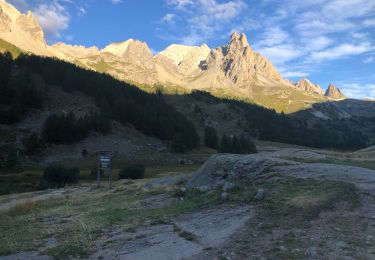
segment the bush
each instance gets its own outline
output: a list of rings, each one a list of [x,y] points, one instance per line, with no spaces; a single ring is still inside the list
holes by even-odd
[[[29,137],[24,139],[23,142],[24,146],[26,150],[25,151],[27,155],[39,155],[43,152],[46,147],[46,145],[43,139],[39,137],[36,133],[32,133]]]
[[[143,179],[144,177],[145,171],[145,167],[141,165],[131,165],[120,171],[119,175],[119,179]]]
[[[206,126],[205,131],[204,141],[206,146],[213,149],[218,149],[219,147],[219,142],[217,134],[215,128],[208,126]]]
[[[225,133],[222,138],[220,147],[219,152],[223,153],[244,154],[249,154],[256,153],[257,151],[255,144],[253,143],[251,139],[246,137],[243,135],[239,136],[241,137],[239,138],[235,136],[227,136]]]
[[[59,166],[49,166],[49,167],[45,169],[43,176],[43,177],[47,182],[56,184],[58,188],[64,187],[68,183],[77,183],[79,179],[79,175],[80,171],[78,168],[66,168]]]
[[[98,168],[96,167],[94,168],[92,168],[90,172],[90,178],[93,179],[97,179]],[[105,170],[101,169],[99,171],[100,178],[102,178],[104,175],[104,171]]]

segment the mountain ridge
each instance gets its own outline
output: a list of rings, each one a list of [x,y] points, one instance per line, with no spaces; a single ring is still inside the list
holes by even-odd
[[[346,98],[339,89],[334,91],[327,89],[326,96],[320,86],[302,78],[298,83],[293,84],[282,76],[274,67],[271,61],[252,49],[245,34],[233,33],[227,45],[211,48],[204,44],[200,46],[187,46],[176,44],[172,44],[162,51],[154,55],[146,43],[138,40],[131,39],[121,42],[112,43],[100,50],[97,46],[89,47],[59,43],[49,46],[45,43],[43,31],[30,11],[26,14],[21,13],[11,5],[4,0],[0,0],[0,7],[2,11],[0,15],[0,28],[10,27],[10,31],[4,30],[0,34],[1,38],[28,52],[38,55],[56,57],[99,72],[107,73],[121,80],[130,81],[149,86],[148,91],[155,91],[154,85],[162,85],[171,91],[175,88],[180,88],[184,92],[189,92],[193,90],[204,90],[218,96],[251,101],[280,111],[291,112],[310,107],[314,103]],[[276,98],[279,102],[277,107],[274,103]]]

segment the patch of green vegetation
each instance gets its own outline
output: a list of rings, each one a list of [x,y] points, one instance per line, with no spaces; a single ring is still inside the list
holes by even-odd
[[[323,210],[330,209],[339,201],[345,201],[354,206],[358,203],[356,191],[354,185],[337,182],[306,179],[300,179],[288,177],[269,183],[259,183],[252,185],[238,184],[238,188],[229,192],[229,200],[224,202],[220,199],[221,189],[214,190],[204,194],[193,190],[184,195],[184,199],[160,208],[144,208],[138,202],[146,197],[159,194],[164,191],[155,190],[146,192],[142,190],[144,179],[125,186],[119,185],[112,190],[101,188],[92,190],[79,196],[68,197],[58,200],[51,200],[38,204],[27,204],[10,211],[0,214],[0,232],[5,235],[0,237],[0,256],[40,248],[47,239],[53,237],[57,239],[59,244],[43,252],[57,258],[76,258],[89,256],[96,244],[103,234],[118,228],[123,230],[136,232],[137,228],[161,224],[171,224],[176,216],[196,210],[214,207],[221,203],[238,204],[253,204],[258,205],[260,209],[258,217],[263,224],[261,228],[266,232],[276,227],[283,228],[305,226]],[[175,231],[186,240],[194,241],[197,237],[175,226]],[[260,188],[268,190],[267,196],[260,200],[253,199]],[[286,245],[294,246],[296,242],[292,235],[284,238]]]
[[[357,192],[354,184],[332,181],[321,181],[313,179],[301,179],[289,177],[275,182],[264,185],[265,188],[271,191],[269,197],[262,201],[262,207],[263,209],[261,218],[266,218],[264,224],[270,228],[277,226],[286,227],[289,225],[305,227],[309,222],[315,218],[324,210],[328,210],[333,208],[335,204],[341,201],[346,201],[353,207],[358,206],[359,201]],[[289,220],[293,219],[293,223]]]
[[[102,73],[108,73],[108,72],[112,67],[101,58],[100,61],[94,63],[94,62],[89,63],[90,66],[96,71]]]
[[[26,205],[27,210],[18,209],[16,213],[7,212],[0,215],[0,228],[1,234],[7,234],[0,237],[0,256],[30,250],[34,250],[42,245],[45,240],[53,236],[59,241],[58,245],[44,252],[57,258],[78,257],[88,256],[92,251],[96,242],[104,232],[112,229],[119,225],[125,230],[135,230],[139,227],[164,223],[171,223],[171,218],[183,213],[189,212],[199,208],[214,205],[219,198],[218,194],[203,197],[199,192],[188,193],[183,200],[165,207],[152,209],[139,207],[137,203],[141,199],[154,193],[143,192],[139,190],[119,190],[113,192],[102,189],[96,189],[79,197],[67,198],[57,201],[52,200],[43,203],[43,207],[37,207]],[[186,232],[181,231],[180,235],[188,239],[192,239],[191,235]]]
[[[25,53],[21,49],[10,43],[1,39],[0,40],[0,52],[5,52],[7,51],[11,53],[14,59],[18,58],[18,57],[21,53]]]

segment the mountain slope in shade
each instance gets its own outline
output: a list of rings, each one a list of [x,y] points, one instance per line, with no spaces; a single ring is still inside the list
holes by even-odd
[[[249,44],[245,34],[233,33],[228,44],[211,50],[207,45],[197,46],[186,46],[174,44],[154,56],[146,43],[132,39],[122,42],[110,44],[101,51],[96,47],[75,46],[59,43],[49,47],[45,42],[43,32],[31,12],[22,14],[4,0],[0,0],[0,38],[24,50],[38,55],[53,56],[99,72],[107,73],[119,79],[134,82],[151,91],[155,90],[154,85],[163,85],[164,89],[170,92],[178,91],[189,92],[195,89],[208,91],[217,96],[239,99],[254,102],[280,111],[291,112],[310,107],[314,103],[327,101],[328,99],[340,99],[344,97],[340,91],[329,87],[325,97],[320,87],[305,79],[295,85],[281,76],[268,59],[253,50]]]
[[[338,87],[333,84],[330,84],[327,89],[325,93],[325,96],[329,98],[337,100],[344,99],[346,98],[344,94],[342,93]]]

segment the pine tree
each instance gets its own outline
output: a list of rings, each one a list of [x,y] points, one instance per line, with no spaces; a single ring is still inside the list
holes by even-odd
[[[216,131],[213,127],[207,126],[206,125],[205,131],[204,142],[206,146],[214,149],[218,149],[219,147],[219,142]]]
[[[219,152],[224,153],[230,153],[231,151],[231,138],[229,137],[225,134],[224,133],[221,140],[221,144],[220,147]]]

